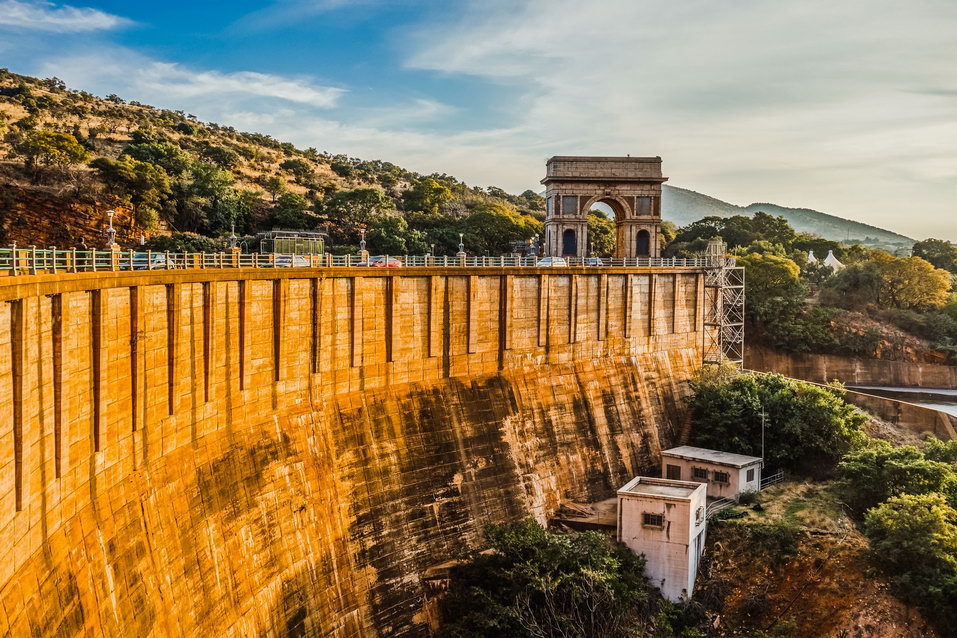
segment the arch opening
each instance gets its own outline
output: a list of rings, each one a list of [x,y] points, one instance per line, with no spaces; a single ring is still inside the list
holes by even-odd
[[[577,236],[575,230],[571,229],[564,229],[562,236],[562,256],[577,256]]]
[[[638,257],[646,257],[650,256],[650,233],[646,230],[640,230],[636,235],[636,248],[635,252]]]

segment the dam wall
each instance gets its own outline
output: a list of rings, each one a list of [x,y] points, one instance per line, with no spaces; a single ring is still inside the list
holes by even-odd
[[[343,269],[203,270],[22,275],[0,278],[0,636],[312,636],[359,637],[428,635],[429,607],[421,573],[480,541],[483,524],[532,516],[543,522],[563,501],[608,498],[628,478],[656,467],[659,450],[683,442],[689,424],[682,403],[688,379],[702,360],[703,271],[688,269]]]

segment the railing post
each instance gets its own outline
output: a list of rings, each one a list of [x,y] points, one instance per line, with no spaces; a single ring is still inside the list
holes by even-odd
[[[51,245],[48,249],[49,253],[52,257],[52,261],[51,268],[53,274],[57,274],[56,253],[56,247]]]
[[[36,259],[37,255],[36,246],[31,244],[29,247],[31,251],[30,254],[30,264],[29,266],[30,274],[35,275],[37,274]]]
[[[146,269],[148,270],[152,270],[153,269],[152,256],[152,251],[148,249],[147,254],[147,265]]]

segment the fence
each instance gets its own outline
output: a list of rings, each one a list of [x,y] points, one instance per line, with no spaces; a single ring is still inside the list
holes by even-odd
[[[706,516],[710,517],[719,512],[738,503],[739,496],[718,499],[709,503],[706,509]],[[760,484],[760,491],[770,486],[779,483],[783,481],[785,476],[783,470],[773,474],[762,478]]]
[[[440,267],[445,268],[468,267],[574,267],[578,268],[625,267],[708,268],[717,266],[712,258],[546,258],[503,256],[499,257],[477,256],[443,256],[421,255],[360,257],[356,255],[306,255],[271,253],[242,253],[234,252],[204,253],[98,250],[71,250],[24,248],[0,248],[0,271],[6,271],[13,275],[45,273],[139,270],[253,268],[330,268],[371,267]]]

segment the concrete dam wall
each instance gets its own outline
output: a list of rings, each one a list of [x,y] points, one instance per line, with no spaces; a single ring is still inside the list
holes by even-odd
[[[692,269],[424,269],[210,270],[26,275],[0,281],[0,636],[426,636],[429,607],[420,574],[479,540],[483,524],[532,515],[543,522],[563,499],[589,500],[607,497],[631,476],[657,466],[657,452],[682,440],[688,424],[681,400],[702,357],[703,273]]]

